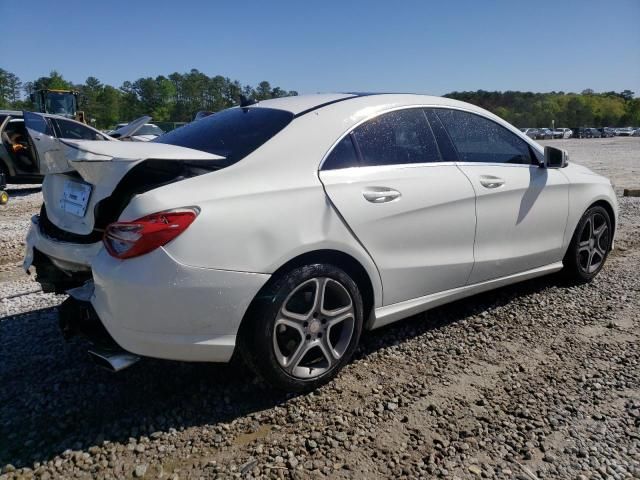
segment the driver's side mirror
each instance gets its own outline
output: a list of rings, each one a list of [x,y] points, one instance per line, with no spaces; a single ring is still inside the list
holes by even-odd
[[[566,151],[561,149],[556,148],[551,146],[545,146],[544,151],[544,162],[542,166],[545,168],[563,168],[567,165],[568,161],[568,155]]]

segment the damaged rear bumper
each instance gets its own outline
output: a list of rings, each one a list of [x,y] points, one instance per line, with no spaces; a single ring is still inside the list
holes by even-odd
[[[186,266],[177,261],[163,248],[158,248],[150,253],[123,261],[113,258],[104,249],[97,255],[92,264],[95,292],[91,301],[108,331],[121,346],[130,352],[149,357],[186,361],[228,362],[234,352],[238,330],[245,313],[257,293],[268,280],[271,275]]]
[[[145,255],[123,261],[112,257],[104,250],[102,243],[81,245],[58,241],[49,238],[40,231],[37,216],[33,218],[27,241],[27,251],[24,263],[25,271],[33,266],[43,290],[71,294],[68,306],[61,305],[61,329],[68,334],[80,333],[100,345],[100,340],[108,338],[107,345],[115,346],[135,355],[185,361],[229,362],[235,349],[237,333],[244,314],[257,293],[268,280],[271,275],[186,266],[177,261],[162,247]]]
[[[58,241],[43,234],[40,230],[40,215],[34,215],[31,219],[30,227],[27,235],[25,257],[23,263],[24,270],[28,271],[36,259],[37,251],[43,254],[47,257],[48,261],[61,271],[71,275],[75,273],[85,273],[90,274],[92,260],[102,248],[102,242],[83,244],[78,244]]]

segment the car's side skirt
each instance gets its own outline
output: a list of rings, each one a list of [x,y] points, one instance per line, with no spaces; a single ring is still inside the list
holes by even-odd
[[[453,301],[479,293],[522,281],[559,271],[564,267],[561,261],[508,276],[464,286],[385,306],[375,309],[375,318],[371,325],[370,329],[378,328],[396,321]]]

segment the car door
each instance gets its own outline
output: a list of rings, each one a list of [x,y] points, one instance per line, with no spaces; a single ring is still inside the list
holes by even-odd
[[[39,173],[43,174],[54,173],[67,169],[67,163],[62,146],[57,138],[52,124],[50,119],[39,113],[29,112],[23,112],[25,125],[28,134],[27,139],[31,150],[35,158]]]
[[[477,225],[474,250],[475,264],[469,280],[470,284],[503,277],[560,261],[563,256],[563,240],[568,214],[568,180],[560,170],[543,168],[528,143],[513,132],[489,118],[473,113],[450,109],[433,109],[446,129],[457,151],[459,159],[458,166],[473,184],[477,197],[476,205]]]
[[[23,118],[17,115],[8,115],[2,124],[0,134],[2,141],[5,159],[11,166],[12,172],[16,177],[23,176],[33,176],[38,174],[38,167],[37,160],[33,151],[29,146],[29,141]]]
[[[443,161],[423,109],[413,108],[388,112],[371,119],[357,127],[338,142],[321,166],[320,177],[329,198],[354,234],[371,256],[378,267],[383,285],[383,304],[387,305],[462,286],[466,283],[473,264],[473,243],[475,228],[475,193],[469,181],[453,162]]]

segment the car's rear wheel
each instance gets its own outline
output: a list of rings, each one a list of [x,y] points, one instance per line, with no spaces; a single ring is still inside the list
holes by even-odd
[[[610,250],[612,235],[612,225],[610,216],[606,209],[600,206],[593,206],[586,211],[580,220],[573,235],[570,245],[564,260],[566,274],[573,280],[581,282],[589,282],[600,272],[604,265]]]
[[[358,344],[363,322],[363,302],[358,287],[346,272],[334,266],[325,264],[316,264],[296,268],[275,278],[251,308],[240,333],[241,354],[249,366],[260,376],[273,386],[289,391],[306,391],[317,387],[332,379],[350,359]]]

